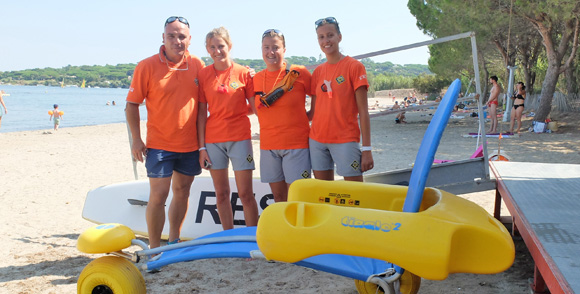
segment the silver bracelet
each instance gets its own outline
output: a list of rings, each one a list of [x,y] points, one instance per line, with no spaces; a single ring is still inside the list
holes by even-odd
[[[362,146],[361,149],[361,151],[372,151],[372,147],[370,146]]]
[[[199,148],[198,152],[199,151],[206,150],[206,147],[203,147]]]

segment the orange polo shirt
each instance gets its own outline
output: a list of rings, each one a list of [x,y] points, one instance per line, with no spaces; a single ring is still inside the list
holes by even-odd
[[[261,108],[260,95],[255,95],[255,104],[257,108],[257,114],[260,125],[260,148],[264,150],[291,149],[304,149],[309,147],[308,140],[310,128],[305,106],[305,99],[306,95],[312,95],[311,90],[311,74],[304,66],[292,66],[291,69],[299,72],[299,76],[294,83],[292,88],[268,108],[262,105]],[[285,74],[286,64],[278,71],[271,72],[266,69],[261,71],[254,76],[254,88],[256,92],[268,93],[273,87],[277,83],[282,80]]]
[[[316,98],[315,110],[311,127],[310,138],[322,143],[335,143],[360,142],[360,131],[358,117],[358,109],[355,96],[355,90],[361,87],[367,88],[369,86],[364,65],[351,57],[346,56],[336,64],[325,63],[317,67],[312,74],[312,87],[315,92]],[[332,92],[332,99],[328,94],[326,87],[323,82],[325,80],[330,81]]]
[[[160,149],[175,152],[190,152],[198,149],[197,130],[198,80],[198,74],[205,64],[197,57],[186,52],[184,61],[179,64],[172,63],[165,58],[165,47],[161,46],[159,54],[154,55],[139,62],[135,69],[130,89],[126,101],[139,104],[146,100],[147,116],[147,129],[146,144],[147,148]]]
[[[217,71],[213,64],[206,67],[199,72],[200,90],[200,102],[208,104],[209,117],[207,119],[205,134],[205,139],[206,143],[220,143],[232,141],[239,141],[251,139],[251,126],[250,121],[247,115],[248,111],[247,98],[254,96],[254,92],[253,81],[248,69],[240,65],[234,63],[231,67],[222,71]],[[218,90],[222,83],[227,90],[227,93],[220,93]]]

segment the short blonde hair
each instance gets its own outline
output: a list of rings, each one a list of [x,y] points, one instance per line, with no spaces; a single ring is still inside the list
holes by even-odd
[[[223,27],[218,27],[220,28],[215,28],[209,32],[206,36],[206,46],[212,38],[217,37],[222,38],[227,44],[231,49],[232,45],[232,42],[230,38],[229,33],[227,29]]]

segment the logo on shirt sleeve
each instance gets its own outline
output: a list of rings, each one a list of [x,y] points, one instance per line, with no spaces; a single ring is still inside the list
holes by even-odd
[[[132,87],[130,87],[129,90],[129,92],[134,92],[134,88]]]
[[[359,78],[359,80],[367,79],[367,75],[365,73],[363,76],[362,74]]]

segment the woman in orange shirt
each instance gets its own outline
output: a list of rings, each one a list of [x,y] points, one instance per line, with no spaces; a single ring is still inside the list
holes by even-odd
[[[254,75],[254,89],[257,94],[255,100],[260,127],[260,172],[262,182],[269,183],[276,202],[287,200],[289,186],[293,181],[303,178],[310,178],[311,165],[308,144],[308,139],[310,128],[308,115],[305,109],[306,95],[312,96],[311,90],[311,74],[305,67],[288,64],[284,59],[286,49],[284,36],[281,31],[274,29],[269,29],[262,34],[262,54],[267,68]],[[292,75],[299,75],[290,88],[279,98],[270,104],[262,104],[262,99],[268,98],[267,94],[278,88],[285,79],[289,79]]]
[[[200,165],[210,171],[216,193],[218,213],[224,230],[232,229],[234,225],[232,207],[230,200],[230,190],[228,172],[229,161],[231,160],[234,172],[239,197],[243,205],[245,222],[246,226],[256,226],[258,219],[258,210],[256,201],[253,194],[252,179],[252,172],[255,168],[252,151],[250,122],[247,115],[252,112],[250,107],[253,103],[254,90],[252,78],[248,69],[233,62],[230,57],[232,43],[226,28],[220,27],[209,32],[206,37],[206,49],[215,63],[206,67],[199,72],[200,93],[198,119],[198,138],[200,149]]]
[[[363,181],[362,173],[373,168],[370,127],[367,96],[368,83],[365,68],[360,62],[348,56],[344,56],[339,49],[339,44],[342,38],[337,20],[333,17],[328,17],[315,22],[317,36],[320,48],[326,56],[327,61],[316,68],[312,75],[312,88],[317,99],[313,99],[312,106],[314,110],[309,141],[313,172],[316,179],[334,180],[334,165],[336,164],[337,173],[346,180]],[[362,147],[358,146],[362,135]]]

